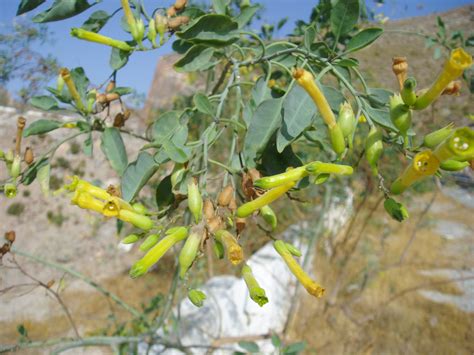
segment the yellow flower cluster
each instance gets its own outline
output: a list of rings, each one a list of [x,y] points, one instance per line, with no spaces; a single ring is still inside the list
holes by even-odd
[[[134,226],[143,230],[149,230],[153,228],[154,224],[150,217],[139,213],[126,201],[110,194],[105,190],[93,185],[86,181],[74,176],[71,183],[64,186],[64,190],[72,192],[71,203],[81,208],[91,210],[102,214],[107,217],[115,217]]]

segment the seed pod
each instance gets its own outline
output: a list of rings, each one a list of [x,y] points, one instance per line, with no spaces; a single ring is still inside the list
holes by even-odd
[[[2,256],[8,253],[10,250],[11,249],[10,244],[6,243],[0,248],[0,256]]]
[[[352,108],[350,104],[346,101],[340,106],[338,118],[338,124],[341,130],[344,137],[347,138],[351,137],[352,133],[353,133],[355,128],[356,122],[355,116]]]
[[[396,94],[390,98],[390,116],[392,121],[396,128],[398,128],[402,136],[402,137],[406,138],[407,131],[411,126],[412,118],[411,111],[407,105],[403,101],[400,95]]]
[[[134,234],[130,234],[123,239],[121,241],[122,244],[132,244],[136,242],[140,239],[138,235]]]
[[[139,248],[142,251],[147,251],[157,244],[159,240],[160,236],[157,234],[150,234],[141,244]]]
[[[267,206],[263,206],[260,210],[260,213],[265,222],[271,226],[272,230],[275,230],[277,226],[277,217],[273,210],[272,210],[270,206],[266,205]]]
[[[406,105],[410,106],[414,105],[417,99],[417,96],[415,92],[416,86],[417,84],[415,79],[413,78],[409,78],[405,80],[403,87],[400,94],[403,101]]]
[[[197,307],[201,307],[203,306],[203,302],[206,298],[206,296],[202,291],[195,289],[191,289],[193,290],[189,290],[188,295],[188,299]]]
[[[219,193],[218,200],[218,205],[224,207],[228,206],[231,201],[232,197],[233,199],[234,190],[232,185],[228,185]]]
[[[237,217],[235,220],[236,230],[238,235],[242,233],[246,226],[246,220],[245,218],[241,218]]]
[[[179,30],[181,26],[182,26],[188,23],[190,19],[188,16],[178,16],[168,20],[168,28],[173,31]]]
[[[109,103],[113,101],[118,100],[120,97],[121,96],[117,93],[108,93],[105,95],[105,99],[107,103]]]
[[[345,143],[344,136],[341,129],[338,124],[328,128],[329,130],[329,134],[332,147],[338,156],[342,155],[342,154],[345,150]]]
[[[13,160],[10,170],[10,176],[14,179],[15,179],[20,175],[21,169],[21,159],[19,155],[16,155]]]
[[[115,117],[114,119],[113,126],[119,128],[123,127],[125,123],[125,119],[123,113],[118,113]]]
[[[204,234],[201,232],[195,233],[190,234],[187,238],[185,243],[180,253],[178,258],[180,269],[180,278],[184,278],[187,271],[190,268],[196,257]]]
[[[195,223],[199,223],[201,219],[202,215],[203,203],[202,197],[198,186],[194,180],[195,179],[191,179],[191,181],[188,185],[188,207],[190,211],[194,217]]]
[[[207,200],[204,200],[203,208],[203,212],[204,216],[206,219],[206,221],[208,221],[215,216],[214,207],[212,201],[209,199],[205,199]]]
[[[47,282],[46,286],[48,289],[52,287],[54,285],[55,281],[53,278],[52,280],[48,281],[48,284]]]
[[[96,96],[96,102],[101,103],[99,104],[103,104],[107,103],[107,99],[105,94],[100,94]]]
[[[377,165],[380,158],[383,152],[383,144],[382,139],[383,135],[381,130],[380,130],[374,126],[370,130],[367,138],[365,147],[366,151],[366,157],[374,175],[378,175],[378,170]]]
[[[176,0],[174,6],[175,10],[180,11],[185,8],[185,7],[187,4],[187,0]]]
[[[238,206],[237,205],[236,200],[233,196],[228,206],[229,210],[233,212],[237,209]]]
[[[24,154],[24,161],[29,165],[31,165],[34,161],[34,154],[32,148],[28,147],[27,147]]]
[[[5,238],[8,242],[13,243],[14,243],[15,239],[16,239],[16,235],[15,231],[11,230],[5,233]]]
[[[222,221],[220,217],[219,216],[215,216],[208,220],[207,223],[207,227],[210,233],[214,233],[220,229],[221,229],[222,225]]]
[[[170,6],[167,10],[166,12],[168,17],[172,17],[176,15],[176,8],[175,10],[174,6]]]
[[[111,91],[115,89],[116,85],[116,82],[114,80],[110,80],[106,87],[106,93],[110,93]]]
[[[447,138],[451,135],[454,130],[454,125],[453,123],[449,123],[448,125],[440,129],[430,133],[425,136],[423,140],[423,146],[432,149],[439,145],[441,143]]]

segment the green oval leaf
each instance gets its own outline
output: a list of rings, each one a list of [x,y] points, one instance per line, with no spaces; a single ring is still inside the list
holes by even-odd
[[[338,0],[332,9],[330,19],[331,29],[337,39],[351,31],[357,23],[359,18],[360,9],[359,8],[359,0]]]
[[[93,5],[89,4],[87,0],[55,0],[51,7],[45,11],[40,13],[33,17],[32,21],[40,23],[57,21],[72,17],[86,10]]]
[[[193,98],[193,102],[199,112],[209,115],[213,117],[215,116],[215,109],[213,105],[205,94],[201,93],[196,93]]]
[[[45,111],[55,110],[59,109],[58,104],[58,102],[53,98],[49,96],[35,96],[30,99],[30,104],[35,107]]]
[[[109,62],[109,64],[113,70],[118,70],[120,69],[127,64],[131,52],[121,50],[117,48],[112,48],[111,55]]]
[[[23,132],[23,136],[26,137],[33,135],[43,134],[52,131],[61,127],[62,127],[63,123],[62,122],[44,119],[40,119],[36,121],[35,121],[27,126]]]
[[[245,341],[241,341],[237,343],[241,348],[251,353],[255,353],[259,352],[260,349],[258,345],[254,342]]]
[[[46,1],[47,0],[21,0],[16,15],[17,16],[21,15],[34,9]]]
[[[351,52],[359,50],[369,45],[374,42],[377,38],[381,36],[384,30],[380,28],[368,28],[363,30],[358,33],[353,37],[351,39],[347,45],[346,52]]]
[[[120,132],[117,128],[113,127],[106,127],[101,136],[101,148],[106,157],[109,161],[113,169],[121,176],[124,172],[127,167],[128,161],[127,155],[124,143]]]
[[[239,37],[238,28],[238,24],[232,20],[229,16],[218,14],[208,14],[199,18],[185,30],[177,33],[178,37],[196,44],[205,44],[215,46],[224,46],[236,41]]]
[[[136,161],[129,164],[125,170],[122,177],[122,183],[121,187],[122,191],[122,198],[127,201],[131,201],[138,193],[149,180],[157,170],[159,166],[150,154],[146,152],[141,152],[138,156]]]
[[[189,49],[181,59],[177,61],[174,65],[175,70],[179,72],[201,71],[210,68],[215,64],[211,60],[214,52],[214,48],[210,48],[204,45],[195,45]]]
[[[98,10],[91,14],[89,18],[85,21],[81,27],[82,28],[89,31],[96,32],[96,33],[100,31],[103,27],[107,23],[111,16],[105,11],[101,10]]]

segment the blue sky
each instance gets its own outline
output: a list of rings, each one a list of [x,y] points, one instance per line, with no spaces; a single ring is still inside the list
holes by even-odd
[[[93,83],[98,83],[107,78],[111,71],[108,63],[111,50],[107,47],[78,40],[70,37],[69,33],[70,27],[79,27],[89,16],[93,12],[99,9],[112,12],[119,6],[119,0],[102,0],[104,1],[72,19],[47,24],[54,35],[53,41],[38,48],[41,53],[50,53],[56,57],[62,65],[70,68],[82,66]],[[383,6],[375,8],[373,0],[367,0],[367,5],[378,13],[383,13],[391,19],[419,16],[447,10],[472,3],[472,0],[386,0]],[[118,81],[121,86],[128,86],[136,88],[140,93],[147,93],[152,80],[157,61],[160,55],[171,52],[169,44],[155,51],[145,52],[137,52],[131,58],[128,65],[119,72]],[[263,4],[265,9],[262,15],[263,21],[274,24],[284,17],[288,17],[288,22],[277,35],[283,36],[293,28],[293,23],[298,19],[308,20],[312,7],[318,2],[314,0],[260,0],[259,3]],[[0,0],[0,32],[4,32],[3,27],[15,20],[15,15],[19,0]],[[100,33],[119,39],[128,39],[127,34],[121,31],[118,24],[119,16],[115,16]],[[173,0],[145,0],[145,6],[150,9],[172,5]],[[14,92],[19,89],[21,82],[11,82],[8,86],[9,90]],[[33,15],[47,8],[52,1],[50,0],[31,13]],[[257,23],[253,26],[257,29],[261,23]]]

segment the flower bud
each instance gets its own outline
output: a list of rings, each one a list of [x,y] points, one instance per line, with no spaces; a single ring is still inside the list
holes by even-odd
[[[294,256],[299,257],[302,255],[302,252],[297,248],[291,244],[289,243],[285,243],[285,246],[288,251]]]
[[[254,181],[254,186],[259,188],[266,189],[270,189],[284,184],[290,182],[295,182],[300,180],[307,176],[308,172],[306,171],[305,166],[294,168],[289,168],[286,172],[266,177],[260,178]]]
[[[406,105],[410,106],[414,105],[417,99],[417,94],[416,96],[415,89],[417,84],[415,79],[410,77],[411,78],[406,79],[403,85],[403,88],[400,93],[401,97],[403,101]]]
[[[59,93],[60,94],[62,93],[64,86],[64,80],[62,76],[60,75],[58,75],[57,80],[57,90]]]
[[[441,143],[453,133],[454,129],[453,130],[454,125],[453,123],[449,123],[448,125],[436,131],[430,133],[425,136],[423,140],[423,146],[427,147],[428,148],[433,149]]]
[[[136,242],[140,239],[138,235],[134,234],[130,234],[121,240],[121,243],[124,244],[132,244]]]
[[[195,289],[191,289],[188,293],[188,299],[197,307],[201,307],[203,306],[203,302],[206,298],[206,296],[202,291]]]
[[[115,80],[110,80],[106,87],[105,91],[107,92],[105,93],[110,93],[112,91],[116,88],[116,84]]]
[[[27,147],[24,154],[24,161],[29,165],[31,165],[34,161],[34,154],[32,148],[28,147]]]
[[[218,198],[218,202],[219,206],[225,207],[228,206],[231,201],[232,198],[234,193],[234,190],[232,185],[228,185],[219,193]]]
[[[247,264],[242,267],[242,276],[246,284],[249,291],[250,298],[261,307],[267,303],[268,303],[268,299],[266,296],[265,289],[261,288],[254,276],[251,269]]]
[[[442,170],[449,171],[459,171],[463,170],[471,164],[467,161],[459,161],[451,159],[448,159],[440,163],[440,167]]]
[[[148,214],[148,210],[143,204],[139,203],[134,203],[132,206],[133,210],[140,214],[144,215]]]
[[[215,216],[213,217],[207,221],[207,228],[210,233],[214,233],[218,230],[222,228],[222,221],[220,217],[219,216]]]
[[[202,197],[198,186],[194,180],[195,179],[191,179],[191,181],[188,185],[188,207],[190,211],[194,217],[195,223],[199,223],[201,219],[202,215],[203,203]]]
[[[125,42],[117,40],[111,38],[97,33],[85,30],[81,28],[72,28],[70,32],[71,36],[84,40],[97,43],[102,44],[123,50],[129,52],[133,50],[133,48]]]
[[[351,137],[354,131],[356,125],[356,121],[354,113],[352,108],[350,104],[346,101],[340,106],[338,118],[338,124],[342,132],[343,136],[347,139]]]
[[[132,267],[130,271],[130,276],[134,278],[138,277],[146,273],[154,264],[158,262],[165,253],[173,246],[180,241],[187,237],[187,229],[183,227],[179,227],[173,233],[166,236],[162,239],[151,249],[147,253],[144,257],[135,263]]]
[[[346,147],[343,133],[338,124],[334,125],[336,126],[330,127],[329,128],[329,136],[331,143],[333,149],[338,156],[341,156],[344,151],[345,151],[345,147]]]
[[[5,153],[4,159],[5,157],[6,162],[12,163],[14,158],[14,154],[12,150],[11,149],[9,150]]]
[[[188,236],[184,245],[180,253],[178,258],[180,269],[179,275],[183,279],[187,271],[190,268],[196,257],[202,240],[203,234],[202,232],[198,233],[194,232]]]
[[[271,226],[272,230],[275,230],[277,226],[277,217],[273,210],[267,205],[265,206],[263,206],[260,210],[260,214],[267,224]]]
[[[92,112],[94,103],[96,102],[97,94],[97,90],[93,89],[87,93],[87,111],[88,113]]]
[[[398,202],[392,198],[387,198],[384,203],[384,207],[386,211],[391,217],[399,222],[401,222],[409,217],[408,211],[407,210],[404,205]]]
[[[13,160],[10,170],[10,176],[14,179],[15,179],[20,175],[21,169],[21,159],[19,155],[16,155]]]
[[[400,95],[396,94],[390,98],[390,116],[393,123],[395,127],[399,130],[402,137],[406,140],[406,135],[408,130],[411,126],[412,117],[410,108],[404,103]]]
[[[294,187],[295,183],[294,181],[289,182],[274,188],[268,191],[261,196],[245,204],[240,206],[237,210],[237,217],[243,218],[250,215],[264,206],[271,203],[283,195],[293,187]]]
[[[366,140],[366,146],[365,144],[366,153],[366,157],[374,175],[378,175],[378,170],[377,165],[380,158],[383,152],[383,144],[382,139],[383,135],[381,130],[373,126],[370,130]]]
[[[167,19],[166,17],[161,15],[158,13],[155,17],[155,24],[158,35],[159,33],[160,39],[160,45],[162,45],[164,44],[166,29],[167,31],[168,25]]]
[[[11,199],[15,197],[17,193],[17,188],[15,184],[10,183],[6,183],[4,186],[4,192],[6,197]]]
[[[151,43],[153,48],[155,48],[157,47],[156,40],[157,33],[154,19],[150,19],[148,26],[148,33],[147,35],[148,39]]]
[[[329,179],[330,175],[331,174],[326,173],[323,173],[316,175],[313,181],[313,183],[316,185],[320,185],[324,183]]]
[[[129,223],[130,223],[136,227],[141,229],[144,230],[149,230],[153,228],[154,224],[152,220],[147,216],[141,215],[140,214],[123,209],[120,209],[117,218]]]
[[[349,175],[353,175],[353,169],[351,166],[338,164],[329,163],[325,163],[317,161],[310,163],[305,166],[306,171],[312,174],[328,174]]]
[[[157,234],[150,234],[141,244],[139,248],[142,251],[146,252],[158,243],[160,236]]]

